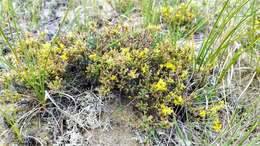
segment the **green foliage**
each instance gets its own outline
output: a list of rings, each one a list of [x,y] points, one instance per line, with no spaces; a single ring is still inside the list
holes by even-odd
[[[189,36],[186,34],[190,34],[196,32],[197,32],[205,25],[206,21],[201,17],[197,7],[195,5],[188,3],[172,2],[167,0],[162,3],[162,4],[156,1],[152,1],[142,0],[143,4],[142,11],[143,16],[145,25],[160,25],[158,24],[165,26],[167,30],[171,33],[174,41],[176,41],[180,39],[181,38]]]
[[[173,118],[181,119],[189,115],[196,117],[201,120],[204,118],[210,119],[212,124],[211,128],[218,133],[222,127],[222,123],[219,119],[219,111],[223,110],[223,101],[218,99],[219,95],[217,95],[216,87],[211,87],[211,89],[203,89],[204,93],[187,88],[188,79],[190,79],[193,71],[192,65],[194,57],[194,48],[188,45],[177,46],[169,40],[169,35],[160,33],[161,28],[154,25],[149,25],[144,31],[133,33],[128,32],[129,28],[121,24],[112,25],[106,25],[104,29],[101,33],[96,30],[95,22],[90,26],[91,32],[86,36],[88,49],[87,55],[87,59],[89,63],[86,70],[87,77],[92,80],[92,86],[100,86],[100,93],[105,94],[113,93],[114,94],[121,94],[121,98],[127,98],[133,101],[134,106],[141,114],[144,120],[140,127],[147,132],[156,127],[163,127],[165,128],[173,126]],[[203,85],[207,83],[198,77],[211,75],[207,67],[203,71],[195,74],[192,78]],[[206,110],[205,103],[207,98],[210,98],[210,107]],[[211,93],[207,91],[212,90]],[[197,106],[192,105],[196,103]]]
[[[187,46],[183,47],[174,47],[168,39],[160,41],[154,48],[138,48],[134,47],[129,44],[130,47],[126,47],[117,46],[117,48],[113,48],[106,50],[91,52],[88,57],[91,63],[87,68],[87,74],[91,77],[97,77],[101,85],[101,92],[106,94],[111,92],[115,93],[118,91],[136,102],[136,107],[144,114],[148,116],[154,116],[156,122],[161,121],[166,123],[179,109],[178,107],[183,106],[190,97],[186,93],[186,89],[185,82],[188,78],[191,66],[192,57],[190,52],[193,50]],[[143,43],[138,41],[133,43]]]
[[[198,17],[198,12],[193,8],[183,3],[179,5],[178,6],[177,8],[169,6],[170,5],[163,6],[161,9],[161,14],[164,22],[169,25],[171,29],[182,29],[183,32],[187,32],[189,28],[190,30],[193,22],[194,23],[195,18]]]
[[[215,64],[219,61],[219,57],[223,59],[228,57],[229,55],[227,50],[230,44],[237,40],[238,36],[236,34],[240,29],[249,17],[251,15],[247,15],[247,13],[242,13],[243,15],[234,25],[230,26],[230,22],[234,21],[234,20],[241,12],[245,6],[249,1],[250,0],[244,0],[240,2],[238,2],[236,7],[233,10],[231,5],[230,7],[230,1],[226,0],[221,10],[218,14],[218,16],[210,32],[208,37],[204,41],[201,48],[200,49],[197,58],[197,63],[199,70],[203,67],[208,66],[215,66]],[[220,41],[219,45],[215,46],[216,41]],[[231,60],[232,65],[234,62],[232,58]],[[237,54],[234,56],[236,59]],[[226,14],[227,10],[229,12]]]
[[[16,137],[19,143],[23,143],[23,138],[21,134],[20,129],[18,126],[18,122],[17,124],[14,114],[13,116],[11,111],[9,111],[13,108],[6,110],[0,109],[0,115],[2,115],[3,116],[6,123],[7,125],[8,123],[8,125]]]
[[[16,83],[26,87],[33,90],[36,98],[42,106],[45,102],[45,90],[48,88],[53,89],[57,89],[61,87],[61,81],[62,75],[65,71],[67,64],[77,58],[82,52],[84,50],[82,42],[77,40],[68,38],[58,39],[54,43],[43,41],[44,36],[38,38],[27,36],[21,41],[14,44],[15,48],[14,51],[16,52],[4,58],[9,62],[8,66],[10,67],[11,71],[7,75],[13,79],[8,80],[14,80]]]
[[[156,1],[154,0],[142,0],[141,3],[141,10],[143,17],[145,26],[146,25],[153,24],[157,24],[159,21],[160,15],[157,10],[156,3]]]
[[[16,25],[16,16],[12,4],[7,0],[0,0],[0,20],[7,18],[9,25],[1,20],[0,35],[11,52],[0,58],[1,63],[5,65],[0,74],[0,81],[3,85],[0,101],[11,101],[16,102],[21,96],[36,99],[41,105],[45,105],[45,90],[58,90],[62,87],[67,72],[71,66],[77,66],[93,87],[99,87],[101,94],[119,94],[123,98],[129,99],[140,114],[142,122],[137,126],[147,132],[150,138],[156,137],[156,127],[167,128],[174,127],[177,135],[184,141],[193,141],[194,138],[189,139],[186,135],[184,128],[178,123],[181,121],[190,122],[197,122],[199,126],[205,126],[201,139],[208,144],[214,136],[208,136],[208,134],[220,133],[224,135],[233,127],[229,125],[237,124],[245,132],[241,137],[240,130],[235,130],[234,135],[231,135],[226,144],[236,143],[242,145],[258,125],[252,119],[247,126],[243,127],[244,119],[237,123],[230,121],[226,122],[223,113],[228,108],[230,100],[228,95],[217,90],[220,82],[245,52],[250,52],[254,59],[259,62],[258,52],[259,44],[259,36],[258,31],[259,21],[255,0],[251,4],[249,0],[234,0],[235,3],[227,0],[218,14],[209,34],[205,33],[206,37],[195,58],[195,51],[193,46],[186,44],[188,36],[200,30],[208,20],[202,19],[198,8],[190,2],[186,3],[175,0],[165,0],[161,2],[154,0],[142,0],[140,4],[145,27],[140,30],[128,26],[125,22],[107,25],[107,21],[101,21],[102,26],[92,22],[86,25],[86,17],[81,30],[84,34],[82,40],[80,32],[76,36],[69,34],[60,37],[62,31],[61,27],[67,23],[70,10],[79,5],[70,0],[55,36],[51,42],[45,41],[44,36],[36,37],[24,33],[18,41],[5,35],[4,24],[18,32]],[[115,0],[113,4],[118,12],[127,16],[134,8],[134,0]],[[40,0],[35,2],[30,0],[28,4],[32,25],[37,26],[40,16]],[[3,116],[17,137],[21,140],[18,126],[15,119],[1,110]],[[77,12],[77,18],[71,20],[72,22],[76,21],[76,25],[81,25],[81,12],[78,6]],[[184,45],[177,45],[177,41],[185,37]],[[84,13],[87,9],[87,1],[83,1]],[[241,42],[242,46],[235,49],[231,47]],[[259,65],[253,69],[259,74]],[[214,140],[222,142],[221,135]],[[76,70],[77,77],[83,75]],[[96,0],[93,7],[98,8]],[[240,115],[235,111],[232,115]],[[241,117],[236,117],[238,122]],[[214,80],[212,84],[208,80]],[[99,9],[95,9],[101,14]]]
[[[111,0],[110,4],[111,3],[115,8],[115,10],[116,10],[121,14],[126,15],[134,8],[134,4],[133,0]]]

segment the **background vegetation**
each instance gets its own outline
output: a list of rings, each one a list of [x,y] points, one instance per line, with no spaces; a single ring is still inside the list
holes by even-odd
[[[18,105],[24,100],[28,101],[26,113],[35,110],[32,117],[38,115],[43,116],[46,111],[53,116],[65,115],[87,132],[86,126],[79,122],[64,110],[71,104],[64,101],[66,97],[75,101],[79,99],[76,95],[88,91],[99,96],[108,96],[112,95],[128,103],[122,107],[132,106],[132,112],[137,113],[137,121],[127,123],[141,133],[144,138],[139,144],[154,145],[259,145],[259,97],[260,90],[259,75],[260,71],[259,56],[259,5],[257,0],[239,0],[213,1],[143,0],[139,1],[131,0],[88,1],[84,0],[76,1],[52,2],[26,0],[25,2],[19,1],[0,0],[0,45],[1,49],[0,64],[0,112],[6,129],[14,134],[12,142],[28,144],[29,136],[23,133],[22,121],[24,120]],[[54,106],[59,114],[48,111]],[[43,144],[42,140],[34,137],[36,143]],[[55,100],[62,98],[59,103]],[[90,97],[83,99],[87,101]]]

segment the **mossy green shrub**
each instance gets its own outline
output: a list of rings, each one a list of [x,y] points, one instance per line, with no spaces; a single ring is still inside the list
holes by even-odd
[[[101,53],[105,52],[110,49],[115,48],[120,49],[118,48],[125,47],[140,47],[138,48],[147,47],[153,45],[156,40],[161,38],[162,34],[158,33],[158,31],[152,30],[151,29],[147,30],[134,29],[134,28],[129,26],[128,24],[120,23],[113,24],[109,23],[105,23],[103,27],[99,29],[97,23],[95,22],[91,22],[89,26],[89,32],[85,35],[87,43],[87,47],[89,51],[97,51]]]
[[[126,14],[130,12],[134,7],[134,1],[132,0],[110,0],[108,1],[115,9],[115,10],[121,14]]]
[[[162,3],[158,2],[152,3],[148,0],[143,0],[144,4],[143,3],[144,7],[142,9],[142,15],[146,26],[153,25],[159,25],[165,30],[171,33],[172,34],[171,38],[176,41],[180,39],[181,38],[186,37],[190,34],[195,33],[202,31],[207,21],[206,20],[200,12],[198,7],[194,4],[193,3],[179,2],[175,3],[172,1],[163,1]]]
[[[170,30],[171,28],[173,31],[177,31],[178,30],[183,33],[186,32],[190,31],[196,24],[201,19],[199,15],[200,15],[196,9],[196,7],[187,5],[187,4],[182,3],[176,7],[173,7],[169,5],[162,6],[161,11],[160,11],[164,24],[165,22],[168,26]]]
[[[155,123],[165,125],[169,124],[171,117],[179,113],[180,108],[187,104],[190,99],[190,96],[186,94],[186,87],[185,82],[189,76],[190,70],[192,66],[192,48],[188,47],[179,47],[173,46],[169,40],[165,39],[153,45],[144,47],[137,47],[143,45],[137,45],[136,43],[142,44],[142,40],[134,42],[135,46],[130,43],[128,48],[123,41],[119,43],[121,45],[101,51],[94,51],[89,54],[88,57],[91,63],[87,67],[86,73],[90,77],[97,77],[101,85],[100,90],[103,94],[112,93],[119,93],[128,98],[133,99],[135,103],[135,107],[145,115],[152,116]],[[151,34],[147,33],[147,37],[142,38],[147,39]],[[156,40],[152,40],[153,43]]]
[[[190,121],[197,120],[203,123],[208,120],[212,122],[212,129],[217,132],[221,131],[222,125],[219,115],[224,108],[221,96],[217,94],[216,87],[202,88],[208,84],[208,78],[212,73],[212,67],[204,68],[199,71],[194,70],[193,66],[194,48],[188,45],[179,46],[173,43],[167,34],[161,32],[161,28],[153,25],[149,26],[140,32],[130,33],[131,28],[119,24],[114,25],[107,25],[103,30],[99,31],[93,27],[91,32],[87,37],[90,41],[87,46],[91,46],[86,53],[88,62],[86,73],[87,78],[92,79],[94,87],[98,86],[101,94],[119,94],[120,97],[130,100],[134,107],[139,111],[142,123],[137,124],[138,127],[149,131],[150,128],[161,127],[168,128],[173,126],[174,120],[185,120],[188,116]],[[94,47],[90,45],[96,42]],[[209,103],[206,106],[206,99]],[[95,38],[94,41],[89,38]],[[209,95],[212,98],[208,99]],[[212,89],[215,91],[211,93]]]
[[[15,52],[8,55],[8,57],[10,70],[4,74],[2,78],[6,83],[12,81],[17,85],[19,85],[26,88],[22,92],[28,89],[33,91],[33,96],[43,105],[45,101],[45,90],[49,89],[56,90],[61,88],[62,76],[65,71],[67,65],[71,63],[75,59],[81,55],[84,50],[84,47],[82,42],[74,38],[64,37],[57,38],[54,42],[49,42],[45,41],[43,36],[39,37],[35,37],[27,35],[15,44]]]

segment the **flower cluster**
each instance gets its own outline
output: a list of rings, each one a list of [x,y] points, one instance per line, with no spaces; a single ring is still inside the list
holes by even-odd
[[[200,120],[209,119],[211,119],[212,126],[212,130],[219,133],[222,128],[222,124],[220,119],[220,115],[219,113],[225,108],[225,104],[224,101],[220,101],[218,102],[212,102],[206,109],[205,105],[198,107],[191,108],[191,110],[193,114],[197,114]]]

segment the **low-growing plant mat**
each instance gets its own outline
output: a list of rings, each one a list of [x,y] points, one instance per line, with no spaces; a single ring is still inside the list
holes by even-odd
[[[47,1],[37,0],[0,0],[0,135],[0,145],[72,145],[115,146],[155,145],[162,146],[180,145],[186,146],[199,145],[259,145],[260,140],[259,127],[260,70],[259,49],[259,5],[257,0],[204,0],[139,0],[63,0],[59,1],[51,0]]]

